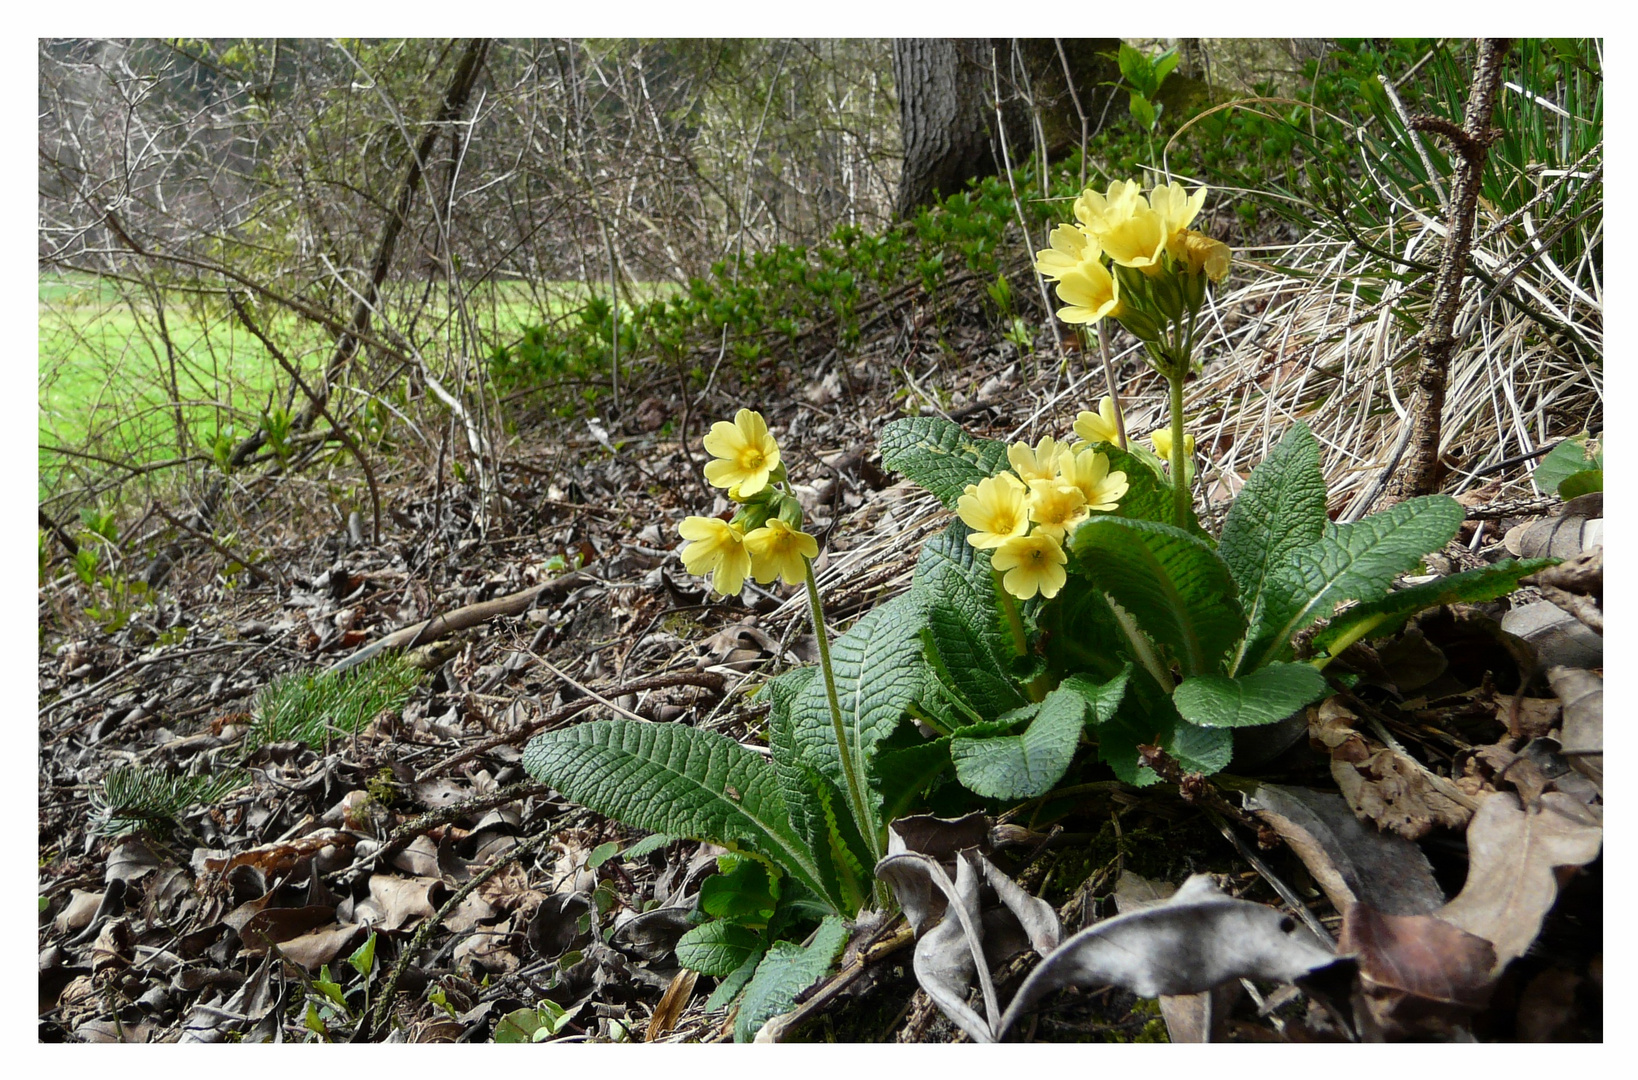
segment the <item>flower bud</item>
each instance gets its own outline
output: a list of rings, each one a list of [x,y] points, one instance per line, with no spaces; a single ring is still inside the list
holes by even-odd
[[[1230,248],[1221,241],[1189,228],[1172,237],[1169,247],[1172,257],[1193,275],[1203,274],[1214,283],[1220,282],[1228,275],[1232,258]]]

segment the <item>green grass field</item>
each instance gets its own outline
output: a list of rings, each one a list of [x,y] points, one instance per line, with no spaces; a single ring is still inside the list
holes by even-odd
[[[82,451],[115,461],[142,464],[208,451],[213,436],[231,427],[235,441],[254,430],[270,400],[281,401],[289,378],[258,341],[239,324],[223,301],[182,294],[167,302],[166,325],[175,357],[166,348],[153,305],[145,298],[130,301],[131,291],[122,283],[85,277],[42,277],[39,281],[38,490],[43,499],[69,479],[62,473],[69,458],[54,448]],[[483,334],[509,339],[524,325],[541,322],[543,308],[556,314],[582,302],[589,291],[570,282],[535,291],[519,281],[489,286],[472,299],[472,310]],[[321,369],[333,344],[326,331],[287,315],[264,312],[265,329],[304,373]],[[419,327],[436,326],[441,316],[436,309],[422,316]],[[106,466],[87,460],[85,466],[99,472]],[[184,429],[178,439],[178,412]]]

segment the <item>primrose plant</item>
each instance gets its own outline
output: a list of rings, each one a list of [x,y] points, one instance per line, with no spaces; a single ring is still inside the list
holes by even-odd
[[[914,417],[888,423],[881,438],[883,463],[933,493],[956,517],[920,550],[910,590],[876,607],[830,642],[811,566],[818,551],[764,418],[747,409],[706,435],[706,478],[738,506],[731,520],[693,516],[680,525],[683,564],[725,596],[739,593],[746,578],[805,585],[821,661],[770,680],[766,756],[723,735],[676,724],[599,720],[540,735],[526,749],[525,768],[570,798],[641,829],[716,843],[729,850],[700,907],[709,920],[686,933],[677,950],[682,964],[722,978],[715,1004],[742,992],[740,1037],[790,1002],[792,972],[826,967],[841,943],[840,920],[888,899],[876,875],[891,820],[932,803],[942,811],[1046,796],[1075,768],[1105,766],[1134,786],[1158,782],[1154,755],[1165,754],[1186,771],[1212,775],[1230,765],[1235,729],[1279,722],[1329,692],[1324,667],[1355,640],[1390,633],[1425,606],[1498,597],[1551,560],[1511,561],[1390,593],[1394,580],[1454,538],[1464,514],[1448,496],[1413,498],[1350,525],[1330,522],[1317,440],[1295,422],[1248,478],[1216,538],[1199,525],[1191,493],[1193,437],[1185,431],[1183,384],[1194,362],[1196,324],[1209,288],[1230,272],[1230,249],[1190,227],[1207,195],[1171,184],[1143,194],[1135,183],[1118,182],[1076,200],[1076,223],[1056,227],[1036,267],[1055,282],[1063,321],[1090,324],[1112,317],[1136,335],[1170,387],[1171,422],[1148,437],[1152,450],[1128,443],[1117,399],[1077,415],[1072,435],[1011,444],[972,436],[942,417]],[[778,939],[817,917],[824,920],[805,948]]]

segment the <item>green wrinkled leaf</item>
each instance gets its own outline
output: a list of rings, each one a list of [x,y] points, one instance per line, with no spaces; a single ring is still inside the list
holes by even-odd
[[[872,763],[870,779],[871,787],[880,793],[883,801],[883,820],[891,821],[905,814],[932,782],[951,767],[950,737],[945,736],[917,744],[880,752]]]
[[[765,940],[762,935],[751,929],[731,922],[716,920],[690,929],[678,939],[675,949],[677,962],[680,966],[712,977],[723,978],[732,974],[750,960],[761,955]]]
[[[662,833],[653,833],[634,842],[620,853],[620,857],[624,860],[635,860],[646,856],[670,844],[677,838],[671,835]]]
[[[764,926],[772,916],[778,901],[778,887],[761,863],[753,859],[731,854],[717,857],[719,873],[705,878],[700,884],[698,908],[707,915],[736,922],[751,927]]]
[[[1246,649],[1244,657],[1231,674],[1252,670],[1279,659],[1290,659],[1292,637],[1317,619],[1329,617],[1343,600],[1373,601],[1385,596],[1395,577],[1417,566],[1423,556],[1441,548],[1455,536],[1464,517],[1461,506],[1448,496],[1436,495],[1411,499],[1352,524],[1327,523],[1320,542],[1290,554],[1268,579],[1263,633]]]
[[[936,496],[948,508],[952,508],[966,487],[1007,468],[1006,444],[1002,441],[971,437],[959,425],[940,417],[913,417],[890,422],[883,429],[880,445],[884,467],[899,472]]]
[[[1207,544],[1181,529],[1155,522],[1139,521],[1099,515],[1091,517],[1076,528],[1070,540],[1076,568],[1123,607],[1155,641],[1172,649],[1188,675],[1209,673],[1246,627],[1227,566]]]
[[[874,608],[831,645],[832,666],[846,740],[853,749],[858,774],[863,781],[878,743],[893,731],[908,706],[923,697],[928,687],[928,674],[919,633],[926,620],[919,595],[913,590]],[[789,742],[798,759],[822,773],[840,792],[847,789],[823,678],[810,678],[791,703]],[[881,834],[880,795],[867,790],[865,812],[872,820],[857,823],[862,835]]]
[[[774,770],[760,755],[719,734],[680,725],[610,720],[587,722],[536,736],[525,749],[523,764],[530,776],[557,789],[564,797],[637,828],[683,836],[761,855],[824,897],[812,854],[793,832]]]
[[[1358,640],[1360,636],[1379,637],[1395,632],[1412,614],[1427,608],[1458,603],[1478,603],[1496,599],[1512,592],[1522,578],[1557,564],[1558,560],[1549,558],[1510,559],[1393,592],[1378,600],[1354,606],[1339,614],[1314,639],[1314,648],[1332,652],[1337,642]]]
[[[776,942],[759,964],[745,992],[736,1021],[734,1034],[736,1042],[750,1042],[766,1021],[790,1009],[797,995],[823,977],[847,940],[847,928],[840,918],[829,916],[823,920],[810,945],[804,947],[787,942]]]
[[[1132,449],[1128,451],[1106,442],[1094,444],[1094,448],[1108,458],[1110,472],[1124,472],[1129,488],[1110,515],[1140,520],[1154,521],[1179,527],[1205,540],[1210,537],[1201,529],[1191,506],[1182,522],[1177,519],[1177,501],[1170,485],[1147,459],[1159,460],[1151,452],[1137,444],[1129,431]]]
[[[375,958],[377,939],[376,933],[372,931],[363,945],[347,957],[347,962],[362,976],[368,978],[373,971]]]
[[[970,790],[986,798],[1009,799],[1033,798],[1051,789],[1066,772],[1077,748],[1080,735],[1085,726],[1089,702],[1078,690],[1059,687],[1038,703],[1018,711],[1034,714],[1028,726],[1021,734],[973,738],[959,730],[951,740],[950,753],[959,781]]]
[[[1064,679],[1059,689],[1076,693],[1086,702],[1089,712],[1087,719],[1091,724],[1102,724],[1113,718],[1125,696],[1133,665],[1128,662],[1115,677],[1100,683],[1083,675],[1073,675]]]
[[[1178,762],[1185,772],[1197,772],[1208,775],[1218,772],[1229,764],[1233,753],[1232,730],[1198,726],[1179,719],[1161,742],[1161,748]]]
[[[721,979],[718,986],[707,999],[703,1007],[706,1013],[725,1008],[739,996],[754,975],[761,961],[766,954],[766,949],[759,942],[759,947],[752,952],[739,967]]]
[[[1284,559],[1321,539],[1327,521],[1325,488],[1318,445],[1308,428],[1300,422],[1292,425],[1280,442],[1253,471],[1226,516],[1217,550],[1234,578],[1249,625],[1248,636],[1257,636],[1265,609],[1264,593],[1269,577]]]
[[[865,847],[838,862],[837,842],[840,838],[832,822],[846,802],[837,786],[803,758],[794,738],[792,708],[811,683],[821,683],[818,667],[805,667],[780,675],[768,683],[770,700],[769,739],[772,763],[793,830],[813,855],[819,882],[824,886],[824,895],[837,910],[855,911],[862,897],[851,895],[844,883],[844,870],[849,859],[857,864],[868,860]],[[845,809],[840,815],[852,819]]]
[[[1276,663],[1239,677],[1203,676],[1184,680],[1174,691],[1173,701],[1181,716],[1191,724],[1214,728],[1248,727],[1280,721],[1329,692],[1324,675],[1306,663]]]

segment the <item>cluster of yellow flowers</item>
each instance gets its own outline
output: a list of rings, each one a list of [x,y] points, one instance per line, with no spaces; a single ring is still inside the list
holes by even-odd
[[[1064,536],[1092,513],[1112,512],[1129,489],[1125,472],[1110,470],[1108,456],[1091,448],[1090,443],[1115,440],[1102,425],[1113,421],[1097,414],[1083,411],[1076,421],[1075,432],[1088,441],[1073,444],[1045,436],[1032,448],[1026,441],[1010,445],[1007,456],[1012,468],[967,487],[956,503],[958,516],[972,531],[967,540],[976,548],[990,550],[992,569],[1003,574],[1002,587],[1018,599],[1053,598],[1067,581]]]
[[[1056,283],[1057,296],[1068,305],[1057,313],[1065,323],[1095,323],[1108,315],[1121,318],[1129,313],[1122,301],[1120,276],[1111,266],[1126,267],[1152,277],[1174,270],[1220,283],[1230,270],[1230,249],[1220,241],[1189,228],[1205,202],[1206,187],[1197,188],[1191,195],[1177,182],[1154,188],[1146,199],[1135,181],[1114,181],[1103,195],[1089,188],[1073,204],[1077,223],[1060,225],[1049,235],[1050,248],[1037,252],[1036,270]]]
[[[731,522],[715,517],[690,516],[679,525],[679,534],[689,542],[679,553],[690,574],[711,575],[712,589],[723,595],[739,594],[748,575],[764,585],[778,578],[793,585],[807,577],[807,561],[818,555],[817,539],[801,531],[802,511],[795,497],[777,488],[787,478],[778,447],[760,413],[741,408],[733,422],[717,421],[702,442],[713,458],[703,469],[709,484],[726,490],[729,498],[742,505]]]

